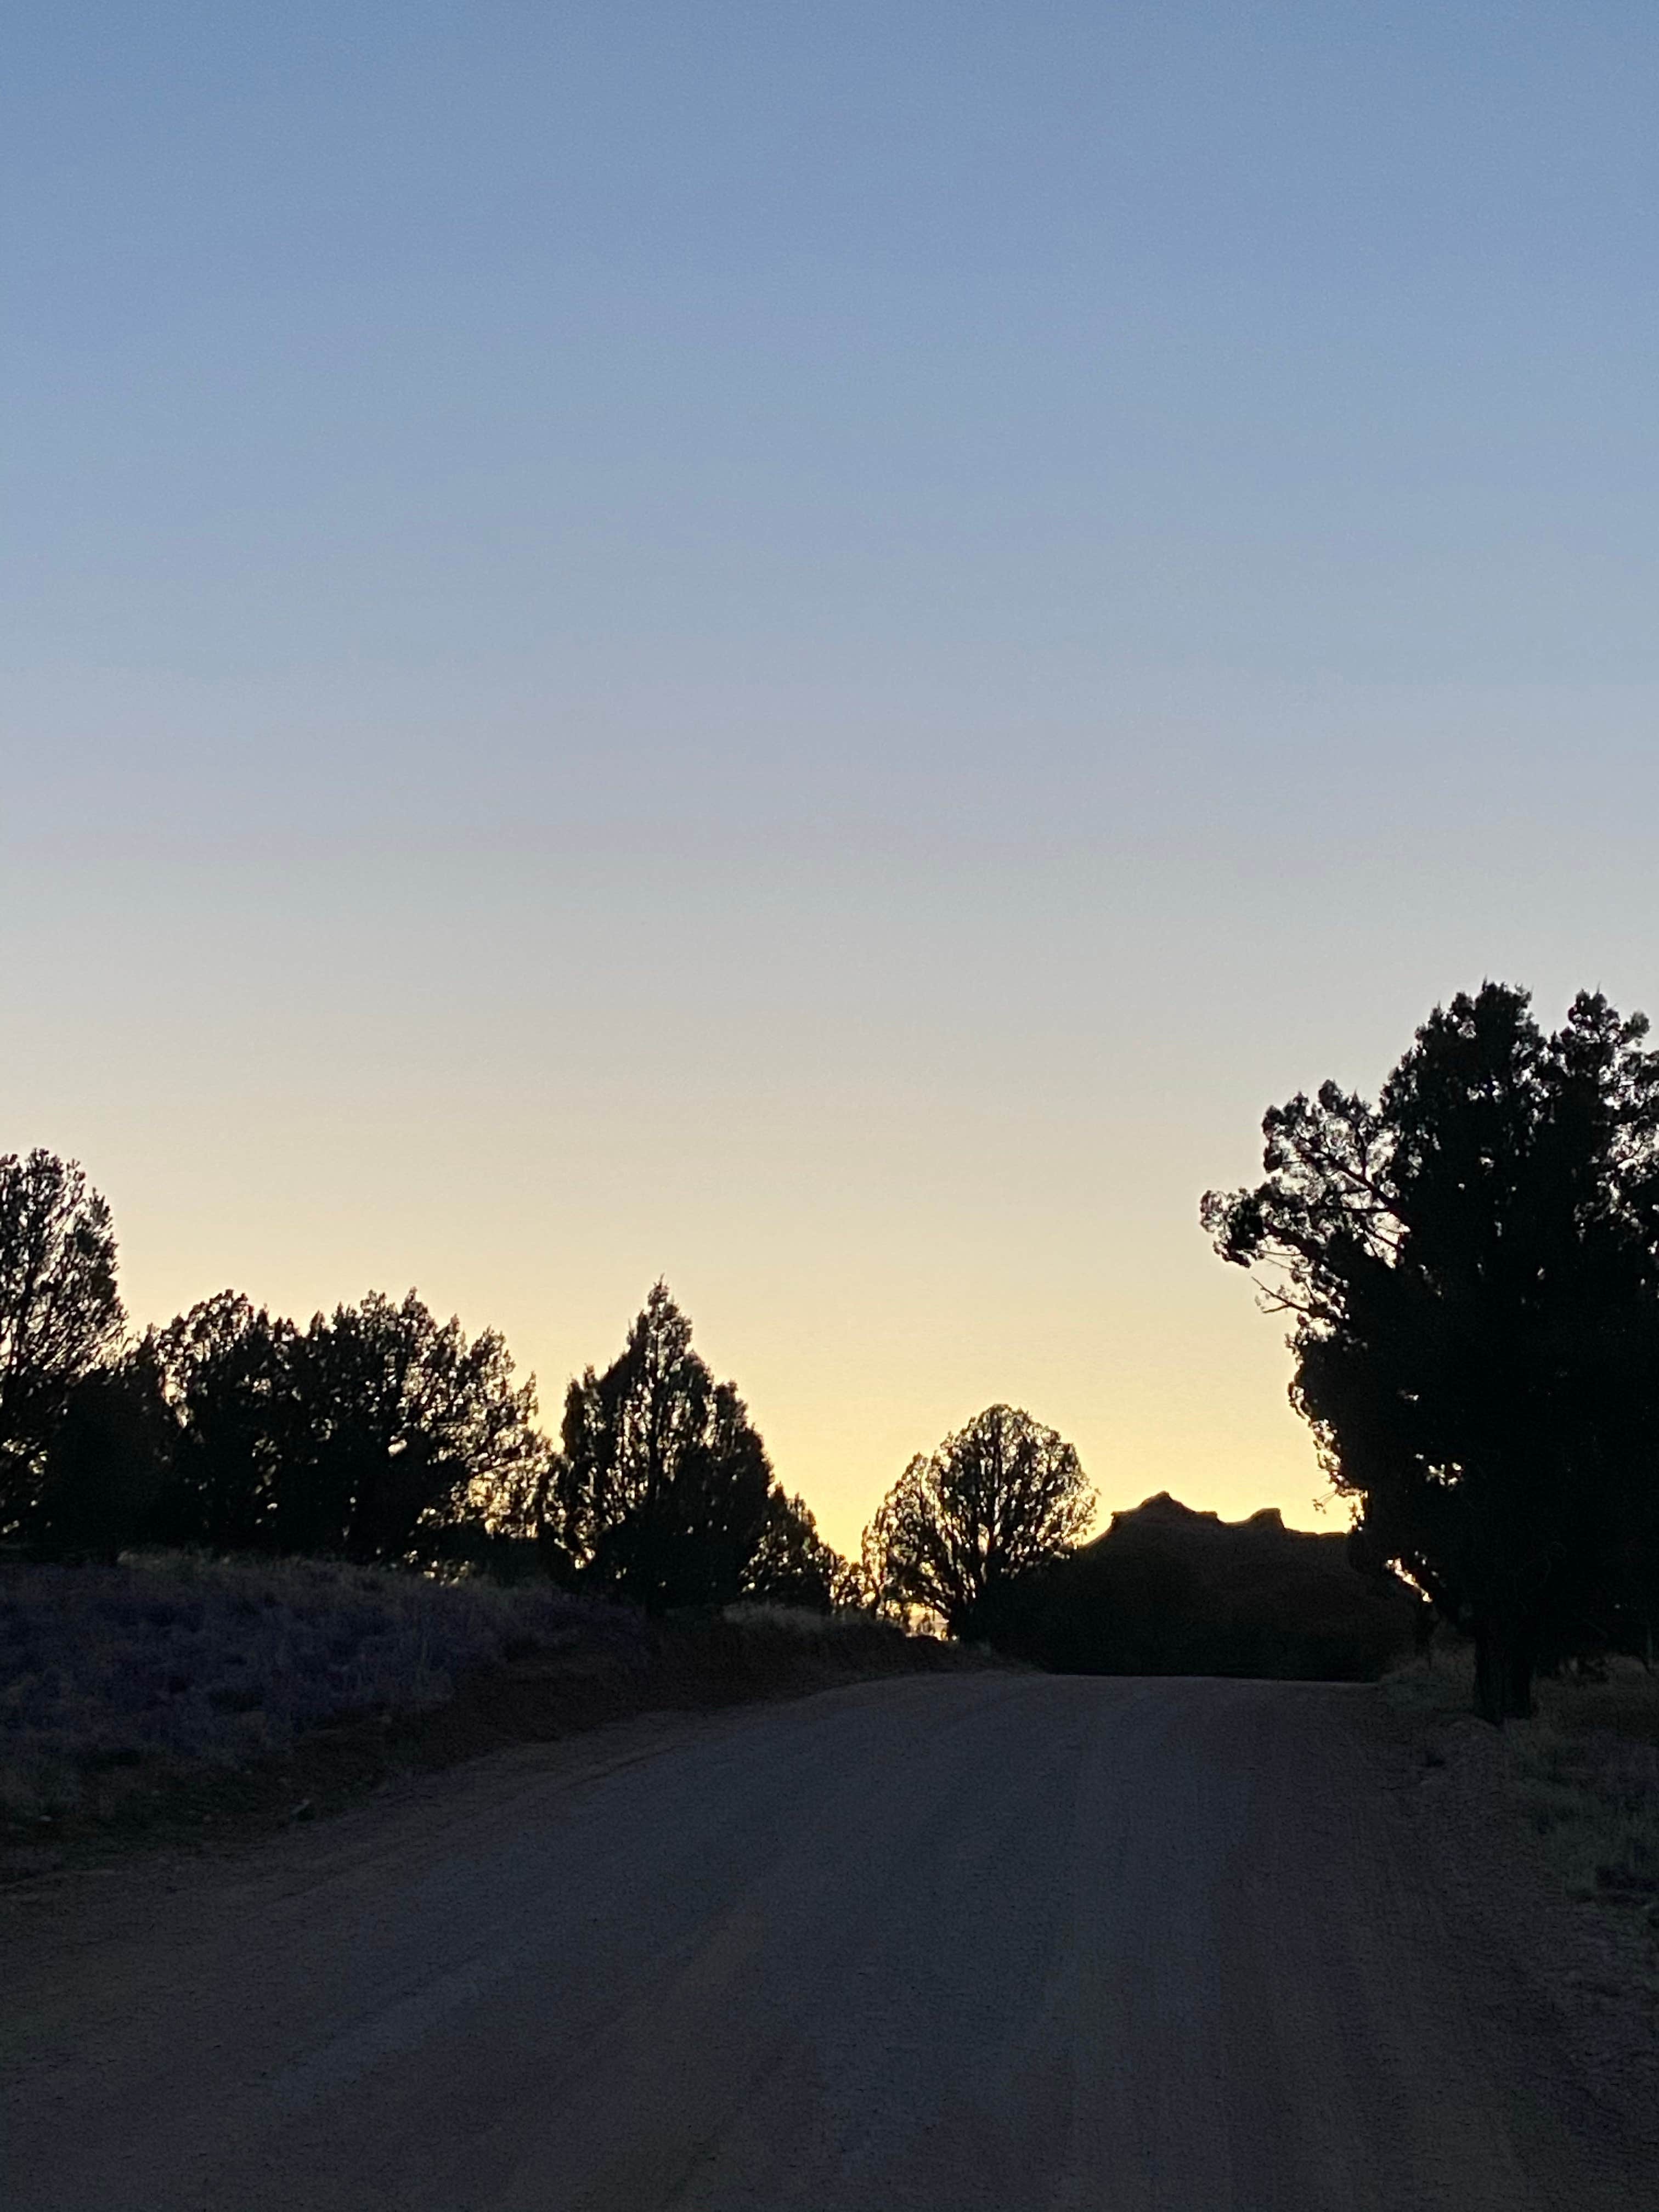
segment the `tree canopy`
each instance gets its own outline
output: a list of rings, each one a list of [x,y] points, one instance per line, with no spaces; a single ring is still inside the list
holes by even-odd
[[[165,1541],[196,1543],[217,1552],[275,1549],[281,1492],[287,1474],[304,1450],[306,1424],[296,1361],[298,1334],[292,1322],[273,1316],[228,1289],[199,1303],[149,1339],[176,1429],[169,1475],[155,1509],[155,1532]]]
[[[953,1636],[970,1635],[988,1622],[1001,1594],[1018,1577],[1061,1555],[1083,1534],[1096,1504],[1074,1449],[1024,1411],[999,1404],[987,1409],[932,1453],[915,1456],[884,1502],[865,1537],[865,1571],[880,1601],[900,1610],[918,1608],[938,1616]]]
[[[742,1595],[758,1601],[825,1612],[860,1601],[855,1578],[848,1565],[818,1534],[814,1516],[800,1498],[788,1495],[775,1482],[769,1495],[767,1512],[756,1548],[743,1575]]]
[[[1632,1530],[1652,1528],[1652,1441],[1659,1376],[1659,1056],[1643,1048],[1645,1018],[1621,1018],[1600,994],[1582,994],[1553,1036],[1540,1030],[1525,990],[1492,982],[1433,1012],[1373,1103],[1332,1082],[1270,1110],[1263,1121],[1265,1180],[1251,1189],[1206,1194],[1201,1216],[1224,1259],[1258,1271],[1268,1306],[1291,1316],[1292,1394],[1337,1489],[1357,1502],[1361,1554],[1396,1563],[1477,1641],[1478,1704],[1492,1719],[1528,1711],[1536,1664],[1607,1636],[1613,1613],[1652,1571],[1651,1551],[1632,1564]]]
[[[602,1375],[591,1368],[568,1386],[560,1449],[547,1481],[541,1533],[544,1555],[558,1579],[610,1591],[652,1608],[721,1604],[747,1595],[793,1594],[827,1604],[834,1571],[808,1514],[775,1486],[765,1449],[733,1384],[719,1382],[692,1346],[690,1322],[659,1280],[629,1330],[624,1350]]]
[[[412,1290],[398,1303],[376,1292],[314,1321],[295,1352],[306,1426],[305,1452],[277,1506],[277,1535],[283,1550],[328,1550],[360,1560],[422,1559],[432,1553],[446,1524],[471,1516],[483,1517],[538,1475],[545,1456],[536,1432],[534,1381],[515,1385],[512,1358],[500,1334],[487,1328],[469,1341],[456,1318],[441,1324]]]
[[[108,1206],[87,1182],[80,1166],[39,1148],[22,1158],[14,1154],[0,1158],[0,1539],[27,1530],[39,1504],[47,1451],[75,1386],[116,1350],[125,1321],[117,1287],[116,1244]]]
[[[469,1340],[457,1319],[441,1324],[412,1290],[399,1302],[376,1292],[314,1318],[305,1332],[228,1290],[204,1301],[149,1340],[176,1427],[169,1473],[151,1523],[163,1539],[223,1549],[328,1553],[363,1561],[434,1564],[447,1555],[458,1528],[512,1519],[533,1493],[548,1455],[535,1427],[534,1382],[518,1384],[503,1339],[488,1328]]]
[[[150,1342],[147,1340],[85,1374],[71,1386],[46,1450],[40,1497],[29,1529],[35,1544],[58,1558],[115,1559],[122,1547],[155,1536],[155,1508],[170,1468],[175,1431]]]
[[[691,1346],[690,1322],[659,1282],[612,1365],[572,1381],[557,1453],[537,1428],[534,1379],[520,1382],[501,1334],[439,1321],[413,1290],[398,1301],[375,1291],[301,1326],[228,1289],[133,1341],[125,1334],[109,1209],[76,1164],[39,1151],[0,1159],[0,1535],[60,1559],[112,1557],[134,1542],[198,1546],[215,1552],[307,1554],[519,1578],[540,1561],[563,1580],[659,1608],[750,1600],[824,1609],[859,1599],[857,1576],[823,1539],[804,1500],[782,1490],[734,1384],[718,1382]]]

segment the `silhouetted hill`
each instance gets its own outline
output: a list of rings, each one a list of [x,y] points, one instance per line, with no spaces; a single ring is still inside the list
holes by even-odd
[[[1363,1576],[1350,1561],[1346,1536],[1288,1530],[1276,1509],[1266,1508],[1239,1522],[1228,1522],[1161,1494],[1114,1516],[1107,1533],[1054,1565],[1024,1578],[1006,1594],[991,1638],[1000,1649],[1054,1670],[1097,1673],[1207,1674],[1296,1679],[1371,1680],[1412,1646],[1419,1601],[1398,1578]]]

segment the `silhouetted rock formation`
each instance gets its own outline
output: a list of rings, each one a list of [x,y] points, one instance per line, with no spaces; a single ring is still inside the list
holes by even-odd
[[[1237,1523],[1189,1509],[1162,1492],[1134,1510],[1116,1513],[1105,1534],[1053,1565],[1025,1577],[1008,1593],[991,1634],[998,1648],[1052,1669],[1089,1673],[1203,1674],[1292,1679],[1373,1680],[1412,1645],[1421,1603],[1398,1577],[1364,1576],[1351,1561],[1346,1536],[1289,1530],[1276,1509],[1266,1508]]]

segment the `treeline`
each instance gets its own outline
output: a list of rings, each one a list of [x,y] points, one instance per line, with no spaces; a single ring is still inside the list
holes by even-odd
[[[1491,982],[1433,1011],[1373,1102],[1330,1082],[1269,1111],[1263,1122],[1265,1179],[1251,1188],[1206,1195],[1201,1214],[1222,1257],[1255,1272],[1267,1308],[1290,1316],[1293,1403],[1310,1425],[1325,1469],[1358,1510],[1351,1546],[1359,1565],[1398,1566],[1475,1645],[1478,1709],[1494,1722],[1530,1712],[1537,1671],[1618,1650],[1654,1659],[1659,1601],[1659,1054],[1646,1048],[1646,1018],[1621,1018],[1600,994],[1581,993],[1555,1033],[1540,1028],[1525,990]]]
[[[413,1291],[398,1301],[376,1292],[300,1325],[228,1290],[138,1336],[126,1328],[110,1210],[76,1165],[39,1151],[0,1160],[0,1541],[47,1557],[108,1559],[137,1544],[195,1547],[221,1553],[309,1555],[512,1578],[547,1571],[571,1587],[602,1590],[657,1609],[747,1598],[827,1607],[860,1595],[857,1576],[818,1535],[810,1510],[781,1487],[737,1390],[714,1380],[665,1285],[656,1286],[612,1366],[570,1383],[559,1446],[538,1431],[533,1381],[520,1381],[501,1334],[440,1321]]]
[[[533,1380],[520,1381],[502,1337],[440,1321],[412,1291],[399,1301],[375,1292],[301,1325],[228,1290],[136,1336],[122,1310],[111,1212],[76,1164],[41,1151],[0,1159],[0,1542],[44,1558],[105,1559],[141,1545],[197,1547],[219,1554],[314,1555],[448,1574],[535,1575],[659,1611],[749,1600],[823,1609],[855,1606],[927,1620],[958,1635],[982,1632],[988,1601],[1011,1578],[1064,1550],[1087,1523],[1092,1504],[1073,1449],[1020,1411],[997,1406],[905,1469],[851,1563],[824,1542],[804,1500],[784,1491],[736,1386],[718,1381],[692,1346],[690,1324],[661,1282],[653,1288],[617,1359],[569,1382],[557,1443],[540,1431]]]
[[[43,1152],[0,1160],[0,1541],[62,1557],[105,1557],[138,1541],[252,1553],[316,1553],[441,1572],[538,1573],[658,1610],[752,1598],[824,1607],[855,1604],[994,1639],[1040,1601],[1053,1648],[1118,1649],[1089,1620],[1061,1621],[1057,1609],[1140,1603],[1120,1544],[1105,1567],[1032,1581],[1076,1549],[1094,1504],[1073,1448],[1020,1409],[994,1405],[904,1470],[848,1563],[823,1542],[805,1504],[781,1488],[736,1387],[714,1380],[665,1285],[653,1289],[617,1359],[571,1381],[556,1443],[538,1431],[533,1385],[519,1382],[501,1338],[439,1321],[418,1298],[372,1296],[298,1326],[227,1291],[136,1339],[125,1325],[108,1209],[75,1166]],[[1261,1182],[1204,1198],[1201,1215],[1223,1258],[1255,1271],[1267,1307],[1291,1318],[1291,1392],[1334,1486],[1356,1509],[1349,1553],[1363,1577],[1402,1576],[1475,1645],[1478,1709],[1495,1721],[1529,1712],[1537,1671],[1614,1651],[1656,1657],[1659,1617],[1659,1054],[1646,1048],[1647,1022],[1583,993],[1555,1033],[1540,1028],[1525,990],[1492,982],[1431,1013],[1373,1102],[1331,1082],[1267,1114]]]

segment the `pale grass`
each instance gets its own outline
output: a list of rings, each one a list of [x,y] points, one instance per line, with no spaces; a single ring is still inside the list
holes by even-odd
[[[1538,1683],[1534,1718],[1509,1723],[1495,1739],[1522,1811],[1571,1895],[1640,1909],[1650,1925],[1659,1929],[1659,1677],[1632,1659],[1617,1658],[1590,1672],[1567,1671]],[[1387,1692],[1397,1707],[1427,1723],[1468,1714],[1472,1704],[1473,1659],[1467,1648],[1437,1651],[1431,1664],[1418,1662],[1388,1678]],[[1428,1754],[1436,1761],[1456,1758],[1456,1738],[1449,1735]]]

